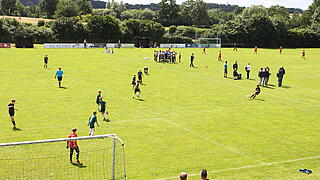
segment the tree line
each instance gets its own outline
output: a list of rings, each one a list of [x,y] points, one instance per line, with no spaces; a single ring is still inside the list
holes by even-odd
[[[208,10],[207,4],[202,0],[188,0],[179,5],[173,0],[162,0],[159,4],[159,10],[155,11],[148,9],[126,9],[126,5],[122,2],[108,1],[106,5],[106,9],[93,9],[89,1],[85,0],[69,1],[71,0],[40,0],[38,11],[31,11],[37,13],[39,17],[56,18],[54,21],[45,23],[39,21],[38,25],[34,25],[16,22],[13,20],[0,20],[0,40],[13,41],[16,35],[15,33],[20,32],[19,36],[23,35],[27,36],[31,36],[38,42],[60,42],[83,41],[84,38],[91,39],[96,42],[101,42],[114,41],[118,39],[128,42],[134,41],[135,39],[144,38],[153,42],[191,43],[194,38],[208,38],[221,37],[223,43],[231,43],[236,42],[246,47],[250,47],[257,45],[260,47],[277,47],[281,45],[285,47],[316,47],[319,45],[320,19],[320,0],[315,0],[306,12],[300,13],[289,14],[286,8],[281,6],[271,6],[269,9],[262,6],[254,6],[247,8],[239,7],[235,7],[233,11],[227,12],[217,9],[212,9]],[[29,8],[22,5],[19,0],[1,0],[1,13],[14,15],[23,12],[23,8]],[[6,2],[11,1],[11,6]],[[9,36],[1,36],[5,34]]]

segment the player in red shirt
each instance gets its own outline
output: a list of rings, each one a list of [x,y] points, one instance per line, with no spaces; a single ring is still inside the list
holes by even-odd
[[[218,61],[221,61],[222,59],[222,55],[221,51],[219,51],[218,56]]]
[[[254,54],[257,54],[257,46],[255,46],[254,50]]]
[[[302,59],[306,59],[305,58],[306,53],[304,49],[302,51]]]
[[[282,54],[283,50],[282,46],[280,46],[280,54]]]
[[[77,163],[80,163],[79,159],[79,155],[80,153],[79,148],[77,144],[77,141],[75,140],[69,140],[71,141],[67,141],[67,145],[66,147],[67,149],[70,148],[70,163],[73,163],[72,159],[73,155],[73,152],[76,151],[76,155]],[[76,131],[78,130],[75,127],[74,129],[73,127],[72,132],[68,137],[68,138],[72,138],[77,137]]]
[[[204,47],[203,50],[203,54],[207,55],[206,54],[206,47]]]

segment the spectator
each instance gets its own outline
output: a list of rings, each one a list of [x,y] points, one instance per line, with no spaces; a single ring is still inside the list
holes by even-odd
[[[284,77],[285,71],[284,67],[281,67],[278,72],[277,74],[278,80],[278,86],[281,87],[282,85],[283,75]]]
[[[233,72],[234,80],[240,80],[242,75],[240,72],[239,74],[235,68]]]
[[[208,179],[207,178],[207,171],[208,170],[205,169],[201,170],[200,175],[201,173],[201,180],[210,180]]]
[[[245,66],[245,68],[247,75],[247,79],[249,79],[251,67],[250,68],[250,63],[249,61],[248,65]]]
[[[224,66],[224,77],[227,78],[227,70],[228,68],[227,61],[225,61]]]
[[[263,82],[264,76],[264,72],[263,68],[261,68],[258,74],[259,80],[259,85],[260,87]]]
[[[180,172],[180,180],[187,180],[187,173],[186,172],[182,172],[181,174]]]
[[[237,71],[238,70],[238,66],[237,61],[233,64],[233,69]]]
[[[269,67],[266,67],[265,70],[265,75],[263,84],[266,88],[268,85],[268,83],[270,75],[270,71]]]

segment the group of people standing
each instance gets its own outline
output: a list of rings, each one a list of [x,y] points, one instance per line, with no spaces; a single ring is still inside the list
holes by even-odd
[[[171,51],[171,48],[168,49],[163,51],[161,50],[157,51],[156,49],[154,52],[154,61],[161,62],[167,62],[172,63],[181,62],[182,55],[181,52],[179,54],[174,51]]]
[[[258,75],[259,79],[259,86],[267,87],[268,86],[269,78],[271,74],[270,72],[270,68],[268,67],[264,68],[260,68]]]

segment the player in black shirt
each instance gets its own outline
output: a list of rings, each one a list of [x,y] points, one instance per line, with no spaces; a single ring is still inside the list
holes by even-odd
[[[131,83],[133,87],[132,88],[133,90],[136,84],[136,75],[134,73],[132,80],[132,82]]]
[[[258,95],[260,94],[261,90],[259,85],[256,86],[258,87],[256,87],[254,92],[253,93],[249,98],[253,99]]]
[[[107,104],[103,99],[103,97],[100,97],[99,106],[99,113],[100,111],[102,115],[105,121],[106,121],[105,113],[106,114],[108,114],[108,111],[106,109],[106,104]]]
[[[48,57],[49,56],[45,55],[44,60],[44,68],[47,68],[48,61]]]
[[[18,110],[14,107],[16,100],[14,99],[12,99],[10,103],[8,105],[8,112],[12,122],[13,126],[14,126],[13,129],[16,129],[16,125],[14,117],[15,111]]]
[[[194,67],[194,66],[193,62],[195,57],[194,58],[194,54],[193,52],[190,58],[190,65],[188,66],[193,67]]]
[[[140,87],[139,89],[140,82],[137,82],[134,88],[134,93],[132,98],[134,98],[137,94],[137,97],[139,97],[141,92]]]

